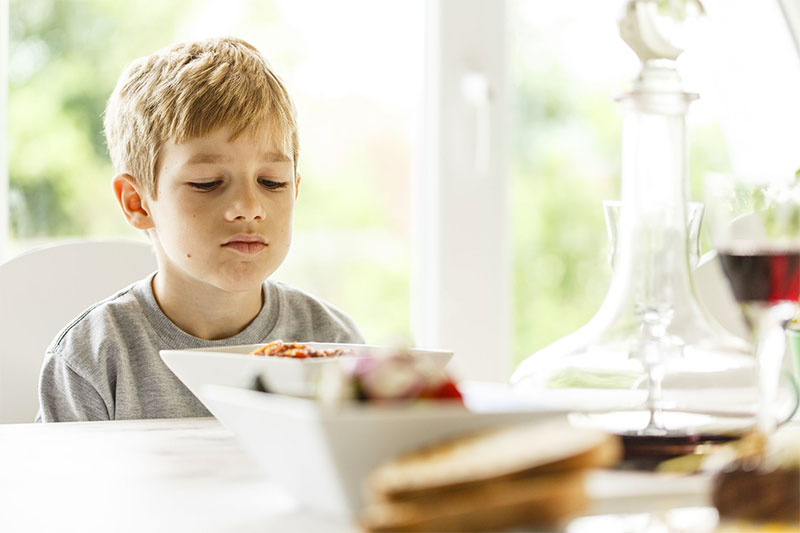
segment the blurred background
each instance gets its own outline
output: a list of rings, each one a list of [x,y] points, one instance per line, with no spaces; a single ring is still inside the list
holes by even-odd
[[[256,45],[284,80],[299,111],[303,184],[296,212],[295,238],[290,256],[274,277],[308,290],[350,312],[371,343],[421,342],[412,325],[416,299],[414,286],[417,245],[418,198],[426,194],[420,145],[425,142],[425,90],[430,63],[426,58],[432,3],[421,0],[270,0],[171,0],[120,2],[108,0],[7,0],[8,38],[8,186],[6,259],[29,248],[61,239],[81,237],[143,238],[123,222],[109,187],[113,173],[102,135],[102,111],[119,74],[130,61],[176,41],[234,34]],[[619,197],[620,110],[614,100],[638,73],[639,61],[618,36],[615,22],[622,2],[607,0],[511,0],[485,3],[484,9],[502,9],[505,92],[494,95],[503,109],[507,163],[497,185],[506,200],[502,235],[495,236],[508,250],[508,268],[497,276],[508,276],[507,342],[503,345],[509,368],[531,353],[584,324],[601,305],[610,275],[601,200]],[[687,87],[702,95],[690,110],[690,172],[692,199],[701,200],[702,179],[708,172],[784,172],[800,167],[797,146],[800,63],[779,2],[705,1],[710,16],[702,34],[678,62]]]

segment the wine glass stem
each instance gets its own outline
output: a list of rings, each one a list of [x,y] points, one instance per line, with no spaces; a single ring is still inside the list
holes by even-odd
[[[780,375],[781,360],[785,349],[785,332],[782,324],[773,324],[768,326],[763,324],[758,330],[757,344],[756,349],[758,380],[758,395],[757,428],[763,435],[770,435],[776,428],[776,416],[773,411],[776,399],[776,391]]]
[[[756,427],[763,435],[770,435],[776,428],[776,417],[775,408],[780,375],[781,364],[786,346],[785,326],[793,315],[796,308],[795,303],[788,301],[770,305],[758,304],[744,304],[743,309],[754,334],[758,389]]]

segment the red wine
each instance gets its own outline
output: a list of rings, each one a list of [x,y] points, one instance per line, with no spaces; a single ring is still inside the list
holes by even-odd
[[[769,250],[746,253],[728,250],[720,250],[719,254],[722,268],[730,283],[736,300],[740,302],[764,302],[771,303],[783,301],[797,301],[800,294],[800,250]]]
[[[653,469],[662,461],[679,456],[692,454],[701,449],[708,450],[720,448],[731,441],[740,438],[741,435],[732,434],[728,435],[722,434],[685,434],[678,431],[661,436],[654,436],[640,435],[633,433],[625,433],[619,434],[622,438],[625,466],[638,467],[642,469]]]

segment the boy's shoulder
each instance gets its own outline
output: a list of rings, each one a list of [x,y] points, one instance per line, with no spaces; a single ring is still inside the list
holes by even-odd
[[[295,328],[306,332],[306,341],[364,343],[363,336],[353,320],[349,315],[334,305],[301,289],[273,280],[267,280],[268,296],[272,309],[277,315],[278,323],[275,327],[279,330],[285,328],[290,324]],[[294,335],[303,335],[299,332]]]
[[[47,351],[53,353],[61,353],[69,358],[73,358],[82,353],[99,353],[98,348],[104,344],[108,344],[119,337],[119,329],[128,329],[136,323],[145,319],[145,313],[135,294],[136,286],[147,281],[142,280],[121,289],[108,297],[90,306],[70,321],[54,338]],[[78,349],[83,347],[88,349]]]

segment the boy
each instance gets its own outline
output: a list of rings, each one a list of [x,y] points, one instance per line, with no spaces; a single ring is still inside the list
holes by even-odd
[[[297,172],[298,146],[295,110],[285,89],[258,51],[243,40],[224,38],[175,45],[133,62],[120,78],[105,111],[105,135],[116,174],[112,187],[127,222],[146,233],[154,246],[158,271],[87,310],[61,331],[47,350],[40,379],[40,409],[37,422],[210,416],[209,412],[167,368],[158,355],[160,349],[182,349],[268,342],[272,340],[363,343],[361,334],[351,319],[341,311],[305,293],[267,279],[279,266],[289,250],[293,210],[301,177]]]

